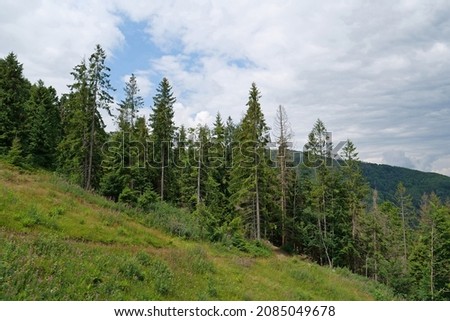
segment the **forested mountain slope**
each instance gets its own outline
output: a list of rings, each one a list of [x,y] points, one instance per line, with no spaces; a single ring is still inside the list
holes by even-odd
[[[148,298],[166,297],[174,299],[203,298],[195,289],[183,287],[182,279],[192,280],[189,264],[198,256],[202,267],[197,281],[206,286],[211,296],[222,299],[238,298],[261,299],[274,297],[287,299],[341,297],[325,294],[320,288],[327,276],[316,279],[305,271],[304,278],[313,281],[313,294],[291,292],[297,285],[290,269],[299,266],[288,258],[286,272],[265,255],[273,255],[266,245],[271,244],[323,266],[328,266],[327,275],[334,269],[345,269],[390,286],[398,297],[420,300],[448,300],[450,296],[449,283],[450,202],[442,197],[441,185],[432,180],[427,187],[404,179],[419,178],[419,174],[403,175],[388,172],[371,175],[378,179],[371,190],[361,169],[357,148],[349,138],[339,150],[339,162],[326,124],[319,117],[313,124],[302,153],[294,154],[288,147],[292,139],[286,110],[280,105],[276,111],[276,123],[270,132],[261,103],[262,93],[254,82],[250,85],[242,119],[235,121],[229,116],[225,120],[218,111],[213,125],[201,124],[190,127],[175,124],[175,94],[169,79],[163,78],[157,87],[148,118],[139,112],[145,105],[134,74],[125,84],[123,101],[114,101],[105,50],[98,44],[93,53],[73,68],[69,93],[58,96],[54,88],[39,81],[33,84],[24,77],[22,65],[13,52],[0,61],[0,160],[4,160],[0,214],[5,242],[1,243],[4,259],[1,267],[5,298],[41,298],[40,286],[21,281],[31,279],[37,282],[57,280],[52,286],[58,288],[62,280],[80,280],[70,273],[88,275],[84,285],[95,298],[136,298],[143,290]],[[71,288],[56,295],[48,292],[46,298],[81,298],[77,282]],[[103,116],[117,106],[116,129],[108,131]],[[137,285],[136,281],[149,281],[150,292],[140,289],[133,294],[127,290]],[[186,264],[180,261],[185,249],[206,242],[186,257]],[[181,288],[168,293],[179,270]],[[91,264],[99,252],[107,268]],[[12,169],[6,162],[26,171],[47,170],[38,175]],[[98,253],[80,251],[84,246],[97,248]],[[241,265],[226,261],[234,254]],[[257,262],[269,270],[251,269]],[[85,271],[78,267],[79,261],[86,266]],[[49,254],[48,258],[40,258],[40,253]],[[59,275],[59,271],[69,271],[67,275]],[[159,260],[150,259],[157,252]],[[411,198],[410,186],[416,189]]]
[[[380,199],[392,201],[394,200],[398,183],[401,181],[413,199],[413,203],[418,207],[423,194],[429,194],[433,192],[440,198],[444,200],[450,197],[450,177],[435,173],[422,172],[417,170],[381,164],[377,164],[361,162],[360,168],[372,189],[377,189]]]
[[[168,206],[155,208],[151,213],[140,213],[85,191],[48,172],[26,172],[0,161],[0,300],[354,300],[393,299],[390,291],[380,284],[352,274],[344,269],[331,269],[317,265],[299,256],[288,256],[280,252],[275,253],[266,246],[248,243],[245,251],[174,236],[152,227],[157,217],[168,216],[186,230],[192,228],[182,216],[188,213]]]

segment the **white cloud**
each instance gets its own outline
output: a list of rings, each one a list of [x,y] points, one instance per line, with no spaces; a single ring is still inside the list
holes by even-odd
[[[150,79],[150,76],[148,71],[137,70],[134,73],[136,80],[137,85],[139,89],[139,95],[142,97],[146,97],[152,94],[152,90],[154,89],[154,85],[152,83]],[[123,76],[121,80],[124,84],[130,80],[131,74],[128,74]]]
[[[199,112],[195,112],[191,107],[187,107],[180,103],[174,103],[174,121],[176,126],[186,125],[184,126],[189,127],[195,128],[198,124],[205,125],[211,125],[214,119],[214,118],[208,111],[204,110]]]
[[[82,58],[93,52],[95,45],[99,43],[111,54],[124,40],[118,26],[120,18],[112,13],[112,7],[101,0],[89,1],[41,1],[1,1],[0,40],[0,55],[3,56],[12,51],[16,53],[19,59],[24,65],[25,75],[33,82],[41,78],[56,88],[59,93],[67,92],[66,85],[72,81],[70,74],[74,66],[80,62]]]
[[[436,172],[449,176],[450,176],[450,155],[446,155],[445,157],[442,157],[435,161],[431,164],[431,169],[429,170]]]
[[[397,166],[411,168],[415,168],[415,167],[412,160],[406,155],[404,151],[392,150],[391,151],[387,151],[383,153],[383,160],[382,158],[383,163],[385,163]]]

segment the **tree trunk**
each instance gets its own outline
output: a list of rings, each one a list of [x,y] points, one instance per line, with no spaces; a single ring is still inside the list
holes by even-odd
[[[161,148],[161,168],[160,187],[160,198],[162,202],[164,199],[164,185],[165,167],[165,156],[164,147],[162,143]]]
[[[199,156],[198,163],[198,167],[197,184],[197,205],[199,205],[201,201],[201,144],[199,148],[199,153],[198,158]]]
[[[378,198],[378,194],[377,190],[374,190],[373,193],[373,236],[372,234],[373,240],[374,261],[374,280],[378,282],[378,250],[377,237],[376,224],[377,226],[378,210],[377,204]]]
[[[431,300],[434,300],[434,269],[433,265],[434,261],[434,226],[433,217],[431,220],[431,233],[430,250],[431,254],[430,259],[430,286]]]
[[[401,210],[402,220],[403,238],[404,256],[404,270],[406,273],[408,259],[407,252],[406,232],[405,215],[404,202],[403,197],[402,195],[401,202]]]
[[[88,166],[87,171],[87,175],[85,189],[90,190],[91,188],[92,169],[93,163],[94,144],[95,140],[95,115],[96,109],[94,104],[93,109],[91,124],[91,128],[89,146]]]
[[[255,172],[255,179],[256,205],[256,239],[259,240],[261,239],[260,217],[260,213],[259,194],[258,173],[258,169],[256,165]]]

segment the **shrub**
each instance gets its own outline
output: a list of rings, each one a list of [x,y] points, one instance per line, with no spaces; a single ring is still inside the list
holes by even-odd
[[[189,239],[198,239],[200,235],[200,226],[198,220],[194,216],[194,215],[186,210],[176,208],[164,202],[159,202],[151,205],[152,212],[147,215],[146,218],[147,224],[160,228],[173,235]]]
[[[134,206],[137,204],[138,196],[138,192],[130,189],[129,187],[125,187],[119,196],[119,202],[126,203]]]
[[[151,209],[151,205],[157,202],[159,198],[159,197],[156,192],[154,192],[151,188],[147,188],[143,194],[138,198],[137,203],[138,207],[143,210],[145,211],[149,211]]]
[[[246,252],[256,257],[269,257],[272,253],[271,249],[265,244],[263,242],[259,241],[247,241],[245,245],[244,253],[245,252]]]

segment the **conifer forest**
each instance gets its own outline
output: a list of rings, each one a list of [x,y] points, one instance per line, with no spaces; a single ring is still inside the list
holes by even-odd
[[[136,77],[132,74],[121,90],[112,88],[105,50],[98,44],[92,54],[68,71],[74,81],[68,85],[68,93],[58,96],[56,90],[42,81],[32,83],[24,76],[22,64],[13,52],[0,59],[0,159],[21,169],[49,171],[90,192],[148,215],[157,207],[180,208],[186,214],[183,219],[167,219],[166,227],[172,233],[183,238],[223,244],[228,247],[246,251],[249,242],[258,246],[273,246],[290,255],[298,255],[331,269],[342,268],[391,287],[397,297],[409,300],[450,300],[450,197],[432,189],[414,198],[404,182],[395,180],[395,189],[390,198],[380,196],[378,190],[370,186],[359,159],[357,147],[351,140],[336,144],[332,142],[329,128],[319,118],[314,124],[301,124],[311,130],[302,151],[293,149],[290,123],[303,121],[291,118],[283,106],[263,106],[277,109],[274,125],[266,121],[261,104],[262,93],[256,83],[249,84],[247,102],[242,108],[242,119],[234,119],[218,112],[212,125],[199,124],[195,127],[175,126],[174,114],[175,97],[170,79],[163,78],[154,93],[152,105],[145,106]],[[115,131],[106,131],[105,117],[114,117]],[[123,101],[113,101],[114,90],[123,91]],[[138,112],[145,107],[151,107],[150,116],[146,118]]]

